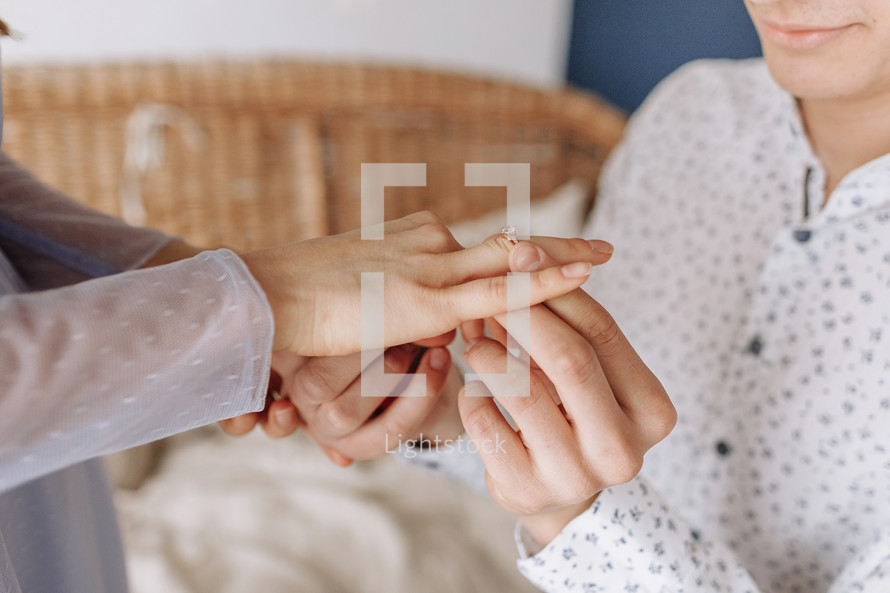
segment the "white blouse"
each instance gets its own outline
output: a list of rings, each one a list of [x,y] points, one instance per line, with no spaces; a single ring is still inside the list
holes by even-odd
[[[532,556],[520,531],[521,571],[546,591],[848,593],[890,591],[890,218],[890,154],[865,165],[844,177],[823,207],[825,174],[804,133],[794,100],[772,81],[762,60],[697,62],[686,66],[660,85],[632,120],[626,138],[605,170],[595,214],[585,235],[611,241],[616,248],[611,262],[594,270],[585,288],[611,311],[639,353],[663,383],[678,409],[679,423],[672,435],[647,455],[642,475],[628,484],[608,490],[550,544]]]

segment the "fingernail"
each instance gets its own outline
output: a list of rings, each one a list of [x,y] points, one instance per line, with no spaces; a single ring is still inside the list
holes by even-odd
[[[443,370],[449,362],[450,357],[447,351],[443,348],[433,348],[431,351],[429,363],[434,370]]]
[[[605,241],[599,240],[589,240],[588,242],[591,247],[593,251],[604,254],[612,254],[614,251],[614,247],[609,243]]]
[[[292,408],[285,408],[274,413],[276,423],[281,427],[286,428],[292,427],[296,422],[295,410]]]
[[[524,244],[516,248],[513,258],[514,264],[517,270],[523,272],[531,272],[537,270],[541,264],[541,256],[537,249],[530,245]]]
[[[331,462],[341,467],[346,467],[350,465],[353,461],[351,458],[347,457],[335,449],[328,447],[323,447],[322,449]]]
[[[562,266],[561,271],[562,275],[567,278],[578,278],[588,276],[591,268],[591,264],[586,262],[578,262]]]
[[[477,344],[481,342],[481,338],[476,338],[467,343],[465,347],[464,352],[465,355],[471,351]]]

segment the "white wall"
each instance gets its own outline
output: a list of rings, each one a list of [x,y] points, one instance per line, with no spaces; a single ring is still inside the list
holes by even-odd
[[[347,57],[416,64],[486,73],[543,85],[557,84],[563,81],[571,14],[571,0],[0,0],[0,16],[24,36],[21,41],[3,41],[3,59],[6,63],[105,60],[158,57],[184,59],[209,56],[298,55],[312,57]]]

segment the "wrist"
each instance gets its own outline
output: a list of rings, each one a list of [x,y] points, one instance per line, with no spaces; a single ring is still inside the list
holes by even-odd
[[[546,511],[532,515],[518,517],[528,533],[542,548],[546,546],[563,531],[570,522],[590,508],[598,496],[598,493],[591,498],[579,503]]]
[[[253,251],[239,254],[246,267],[264,293],[271,309],[274,321],[273,350],[292,350],[293,341],[282,329],[288,327],[286,317],[286,307],[287,299],[281,294],[282,274],[277,268],[277,258],[267,249]]]
[[[165,244],[152,255],[149,259],[144,262],[140,268],[149,268],[163,265],[190,258],[195,256],[205,250],[189,244],[179,239],[173,239]]]

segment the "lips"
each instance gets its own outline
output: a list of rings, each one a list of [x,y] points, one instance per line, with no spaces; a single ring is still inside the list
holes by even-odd
[[[761,28],[761,34],[773,44],[796,50],[813,50],[842,36],[855,25],[831,26],[816,26],[804,24],[783,24],[763,22]]]

